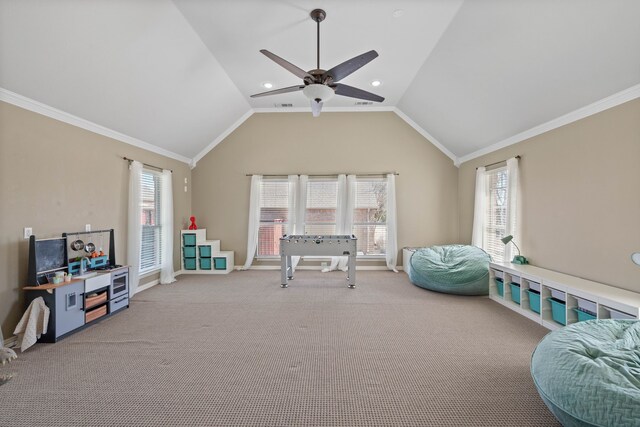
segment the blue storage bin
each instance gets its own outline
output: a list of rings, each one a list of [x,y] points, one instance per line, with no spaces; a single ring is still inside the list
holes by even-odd
[[[573,308],[573,309],[577,314],[578,318],[578,322],[583,321],[591,320],[595,320],[596,316],[593,314],[589,312],[582,310],[578,308]]]
[[[529,299],[529,305],[531,310],[539,314],[540,314],[540,293],[527,288],[526,292],[528,293]]]
[[[107,263],[108,258],[105,254],[105,256],[100,256],[95,258],[91,258],[91,260],[90,264],[91,268],[95,268],[105,266]]]
[[[196,259],[194,258],[184,258],[184,268],[187,270],[196,270]]]
[[[511,289],[511,297],[513,301],[519,305],[520,303],[520,285],[514,282],[510,283]]]
[[[499,278],[495,278],[495,281],[498,293],[499,296],[502,297],[504,296],[504,284],[503,279]]]
[[[182,235],[183,241],[183,246],[196,246],[196,234],[194,233],[185,233]]]
[[[200,258],[200,269],[203,270],[211,270],[211,264],[212,266],[211,259],[212,258]]]
[[[214,265],[214,269],[217,270],[226,270],[227,266],[227,261],[225,257],[214,257],[213,259]]]
[[[80,261],[74,261],[68,263],[68,273],[75,275],[80,273],[79,272],[79,271],[81,263]]]
[[[196,247],[194,246],[187,246],[183,247],[183,254],[185,258],[195,258],[196,256]]]
[[[209,245],[200,245],[198,246],[199,252],[199,256],[202,258],[210,258],[212,255],[211,246]]]
[[[562,325],[566,325],[566,305],[564,302],[557,300],[553,298],[546,298],[551,303],[552,313],[552,317],[554,321]]]

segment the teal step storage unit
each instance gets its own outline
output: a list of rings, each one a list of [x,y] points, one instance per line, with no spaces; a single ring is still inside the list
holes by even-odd
[[[207,240],[206,229],[200,229],[196,230],[181,230],[182,272],[188,274],[226,274],[233,270],[234,266],[234,251],[220,251],[220,240]]]

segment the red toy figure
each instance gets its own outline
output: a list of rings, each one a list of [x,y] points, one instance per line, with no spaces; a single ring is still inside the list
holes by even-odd
[[[195,216],[191,216],[190,219],[191,223],[188,228],[190,230],[197,230],[196,220]]]

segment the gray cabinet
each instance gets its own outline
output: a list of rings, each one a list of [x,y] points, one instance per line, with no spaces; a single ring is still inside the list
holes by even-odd
[[[84,282],[80,282],[74,283],[58,288],[54,291],[55,299],[55,337],[57,338],[84,325],[85,321],[84,302]]]

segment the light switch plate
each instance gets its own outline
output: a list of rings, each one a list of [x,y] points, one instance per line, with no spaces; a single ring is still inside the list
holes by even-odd
[[[85,231],[87,232],[91,231],[91,224],[85,224]]]

